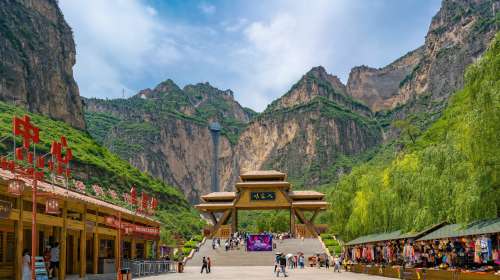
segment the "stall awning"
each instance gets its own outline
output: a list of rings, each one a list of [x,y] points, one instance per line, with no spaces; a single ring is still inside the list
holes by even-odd
[[[392,240],[401,239],[403,235],[400,230],[396,231],[395,231],[387,233],[383,233],[367,235],[359,237],[345,244],[349,246],[352,245],[356,245],[370,243],[384,241],[388,241]]]
[[[443,222],[428,227],[421,231],[417,232],[410,232],[404,233],[400,230],[387,233],[373,234],[359,237],[347,243],[346,245],[357,245],[385,241],[389,241],[403,239],[408,239],[413,240],[422,236],[430,232],[434,232],[435,230],[441,228],[446,224]]]
[[[496,233],[500,233],[500,217],[488,220],[484,220],[471,223],[467,225],[459,224],[455,224],[447,225],[424,236],[417,240],[425,240],[440,239],[457,237],[475,235],[487,234]]]

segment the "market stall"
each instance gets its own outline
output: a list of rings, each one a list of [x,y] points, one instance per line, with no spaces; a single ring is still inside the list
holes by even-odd
[[[500,258],[499,254],[500,248],[500,218],[480,221],[466,225],[454,224],[449,225],[439,224],[418,233],[403,233],[400,231],[362,236],[345,244],[344,255],[346,269],[354,272],[398,278],[415,279],[500,279]]]

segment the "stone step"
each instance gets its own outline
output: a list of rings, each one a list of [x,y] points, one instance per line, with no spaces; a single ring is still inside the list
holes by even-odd
[[[273,241],[276,245],[276,249],[271,252],[247,252],[242,245],[239,249],[235,249],[227,251],[223,248],[212,249],[212,240],[206,240],[205,244],[201,246],[198,252],[194,255],[192,259],[187,262],[186,266],[201,266],[203,256],[210,257],[213,266],[271,266],[274,262],[276,252],[281,252],[285,254],[291,253],[296,254],[301,251],[307,257],[312,256],[318,253],[324,253],[323,247],[318,239],[312,238],[308,239],[289,239]]]

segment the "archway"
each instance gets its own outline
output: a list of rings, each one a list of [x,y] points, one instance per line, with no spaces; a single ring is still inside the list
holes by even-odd
[[[315,218],[320,211],[326,210],[328,204],[324,199],[325,194],[314,191],[292,191],[290,183],[286,181],[286,174],[272,170],[270,171],[257,171],[247,172],[240,175],[240,182],[236,183],[235,192],[216,192],[210,193],[201,197],[204,202],[194,206],[199,210],[208,216],[212,221],[213,225],[210,229],[205,231],[206,235],[210,237],[216,236],[225,238],[238,230],[238,212],[249,210],[253,211],[272,210],[284,210],[289,212],[289,226],[292,236],[299,237],[318,237],[318,232],[314,223]],[[312,212],[309,219],[304,213],[309,211]]]

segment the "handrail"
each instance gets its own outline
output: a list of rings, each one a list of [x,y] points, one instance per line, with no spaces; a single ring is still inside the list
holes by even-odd
[[[122,260],[123,265],[122,266],[124,269],[128,269],[134,277],[139,277],[153,275],[168,273],[177,272],[177,262],[173,261],[161,260]]]

